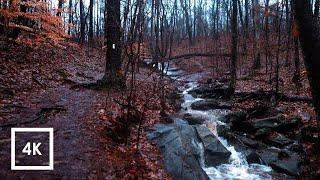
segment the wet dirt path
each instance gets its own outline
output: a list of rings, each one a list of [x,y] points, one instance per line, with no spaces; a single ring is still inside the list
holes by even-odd
[[[106,165],[103,157],[104,149],[98,139],[100,135],[88,130],[87,122],[96,118],[96,111],[95,106],[100,103],[103,103],[103,94],[93,91],[81,89],[82,90],[72,90],[67,87],[61,86],[61,87],[48,90],[40,95],[32,95],[30,105],[23,105],[29,108],[16,108],[11,115],[11,121],[16,122],[28,120],[32,119],[41,114],[46,114],[33,122],[21,125],[15,125],[12,127],[47,127],[54,128],[54,171],[10,171],[10,131],[11,127],[7,127],[1,128],[0,135],[0,179],[86,179],[96,177],[102,173],[106,172]],[[43,113],[44,108],[50,109],[52,107],[61,107],[62,111],[50,111]],[[16,141],[26,141],[34,135],[28,135]],[[24,155],[16,158],[24,158]],[[32,163],[32,160],[25,162]]]

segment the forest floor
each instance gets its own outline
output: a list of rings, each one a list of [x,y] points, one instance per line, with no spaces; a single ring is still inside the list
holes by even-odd
[[[121,102],[128,95],[128,91],[119,92],[115,90],[105,91],[92,90],[76,87],[75,84],[94,82],[103,76],[105,58],[102,50],[92,48],[83,50],[75,45],[62,49],[43,46],[33,49],[10,42],[0,41],[0,103],[1,107],[0,114],[0,175],[1,179],[15,178],[50,179],[58,178],[65,179],[98,179],[102,177],[109,179],[122,179],[149,178],[168,179],[169,175],[164,170],[161,156],[157,148],[146,139],[146,131],[154,124],[161,121],[160,111],[162,107],[160,103],[160,98],[157,92],[159,76],[147,68],[141,68],[136,78],[136,82],[139,89],[133,92],[134,105],[139,112],[143,112],[141,120],[140,137],[137,137],[139,123],[135,123],[130,126],[131,133],[126,143],[120,143],[113,140],[113,130],[119,126],[117,120],[122,118],[126,109],[112,100],[116,99]],[[10,171],[10,127],[54,127],[54,171]],[[174,102],[167,100],[165,106],[165,111],[169,114],[174,111]],[[164,90],[170,95],[174,92],[174,87],[169,87]],[[17,156],[16,163],[25,157]],[[19,139],[24,142],[29,136]]]

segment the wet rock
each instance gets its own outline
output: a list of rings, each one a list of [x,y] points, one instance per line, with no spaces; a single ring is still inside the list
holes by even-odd
[[[268,148],[264,150],[261,150],[257,151],[257,152],[264,163],[269,164],[273,162],[276,162],[278,159],[278,154],[280,150],[275,148]]]
[[[279,133],[274,133],[274,134],[268,137],[265,141],[265,143],[270,145],[273,146],[281,148],[294,142],[290,139],[289,139],[283,135]]]
[[[299,115],[300,116],[302,120],[306,121],[310,121],[311,119],[311,115],[309,113],[305,112],[300,112]]]
[[[190,91],[188,92],[194,97],[215,97],[214,91],[211,87],[207,86],[199,86],[201,87],[197,87],[193,89]]]
[[[235,150],[238,152],[240,152],[244,154],[245,155],[249,154],[252,150],[241,141],[237,138],[234,136],[234,132],[228,132],[227,131],[225,139],[226,138],[229,144],[230,143],[233,147],[234,145]]]
[[[195,110],[204,110],[221,109],[231,109],[231,104],[227,102],[219,102],[215,100],[200,100],[202,101],[193,102],[195,103],[191,104],[191,108]]]
[[[210,78],[206,80],[207,85],[208,84],[212,84],[213,80],[214,79]]]
[[[238,111],[240,112],[234,112],[229,114],[224,117],[222,121],[226,123],[235,122],[241,122],[246,121],[247,113],[243,111]]]
[[[253,107],[248,109],[247,112],[249,116],[250,119],[255,118],[260,118],[266,116],[264,115],[268,115],[273,114],[272,109],[269,104],[263,103],[259,103]]]
[[[232,131],[236,131],[248,133],[253,133],[255,130],[252,125],[251,122],[247,121],[247,115],[246,113],[241,111],[242,112],[237,112],[226,115],[222,120],[227,123],[228,123]]]
[[[275,128],[276,131],[281,132],[286,132],[290,131],[295,128],[298,127],[301,122],[301,119],[298,117],[294,117],[296,118],[292,118],[287,120],[283,120],[279,125],[279,126]]]
[[[270,135],[272,131],[271,130],[270,128],[264,128],[257,130],[255,134],[255,138],[260,139],[262,139]]]
[[[255,129],[268,128],[274,129],[280,126],[282,122],[282,120],[285,118],[281,115],[277,115],[279,116],[269,117],[270,118],[257,119],[252,121],[253,126]]]
[[[238,136],[239,140],[245,145],[249,147],[254,149],[258,149],[262,147],[263,145],[259,142],[252,139],[248,138],[244,136]]]
[[[289,158],[285,159],[279,160],[275,162],[273,162],[269,165],[276,171],[280,173],[284,173],[293,176],[298,176],[298,161],[294,158]]]
[[[271,175],[272,179],[279,180],[295,180],[298,179],[292,176],[290,176],[286,174],[273,172],[268,173]]]
[[[174,123],[170,124],[158,124],[154,126],[154,131],[148,134],[148,138],[157,144],[160,148],[163,154],[166,168],[168,172],[172,175],[173,179],[186,179],[190,180],[197,179],[210,179],[207,175],[203,170],[200,164],[199,159],[201,154],[201,150],[197,143],[201,143],[200,142],[197,137],[197,135],[193,126],[188,125],[185,121],[181,120],[175,119]]]
[[[205,85],[195,88],[189,92],[193,97],[208,98],[228,98],[229,86],[225,85],[226,84],[218,83],[216,82],[215,84]]]
[[[228,98],[230,89],[228,85],[222,84],[218,84],[220,85],[216,85],[214,88],[214,93],[224,98]]]
[[[228,135],[226,134],[230,132],[230,127],[228,125],[222,124],[218,124],[217,127],[217,134],[222,137],[226,137]]]
[[[316,127],[312,126],[306,126],[301,129],[301,136],[302,140],[314,143],[320,142],[320,137],[319,139],[320,133],[320,129]]]
[[[208,166],[215,166],[219,165],[223,163],[227,163],[231,154],[218,139],[207,127],[203,126],[196,126],[196,130],[200,140],[202,143],[204,148],[205,164]]]
[[[295,153],[288,151],[285,152],[286,153],[285,157],[283,154],[284,152],[280,150],[278,149],[273,148],[269,148],[262,151],[257,152],[263,162],[267,163],[267,165],[271,166],[276,172],[280,173],[284,173],[291,176],[298,176],[299,169],[298,166],[301,159],[297,153]]]
[[[167,98],[169,99],[171,103],[175,108],[177,110],[179,110],[181,107],[182,102],[183,104],[183,95],[175,92],[174,93],[170,93]]]
[[[274,109],[280,113],[284,113],[286,111],[285,107],[278,107]]]
[[[306,153],[305,152],[305,151],[302,145],[300,144],[293,144],[288,147],[288,148],[290,151],[302,154]]]
[[[255,152],[250,152],[252,153],[249,153],[246,157],[248,163],[251,164],[256,163],[254,164],[259,164],[266,165],[266,164],[261,158],[259,154]]]
[[[242,149],[250,149],[248,150],[257,149],[262,149],[266,148],[266,145],[259,141],[257,141],[239,133],[233,132],[229,132],[228,135],[228,140],[229,140],[236,143],[238,147],[241,146],[245,148],[240,148],[240,152],[241,150]]]
[[[203,124],[205,120],[206,119],[204,119],[200,117],[193,116],[193,115],[189,113],[185,113],[187,114],[184,114],[183,119],[187,121],[190,125]]]
[[[289,152],[288,150],[280,150],[278,154],[278,157],[279,159],[288,158],[290,157]]]

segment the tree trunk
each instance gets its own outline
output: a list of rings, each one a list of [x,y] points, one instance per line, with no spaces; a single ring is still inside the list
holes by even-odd
[[[294,57],[295,55],[294,59],[295,69],[293,78],[293,82],[294,82],[297,88],[297,91],[301,85],[300,80],[300,66],[299,49],[299,41],[297,37],[295,37],[294,40]]]
[[[260,3],[256,0],[252,0],[252,9],[253,27],[253,44],[254,54],[253,59],[254,57],[253,69],[259,69],[261,67],[260,54],[259,48],[257,43],[259,39],[259,18],[258,16],[259,14],[256,8],[259,4]]]
[[[217,40],[218,38],[219,28],[219,24],[220,10],[220,0],[217,0],[216,3],[216,11],[215,20],[216,18],[215,23],[216,23],[215,26],[216,26],[215,31],[216,29],[215,36]],[[228,24],[228,19],[227,20],[227,26]],[[228,16],[226,17],[228,18]]]
[[[190,24],[189,14],[187,4],[185,0],[183,3],[183,0],[180,0],[182,9],[183,9],[184,13],[186,20],[185,18],[186,24],[186,30],[188,35],[189,41],[189,45],[192,45],[193,44],[192,39],[192,26]]]
[[[236,82],[236,73],[237,55],[237,35],[238,37],[237,30],[237,0],[232,0],[232,13],[231,26],[232,40],[231,57],[231,77],[230,90],[230,94],[234,94],[235,90]]]
[[[269,57],[269,0],[266,0],[265,15],[265,66],[266,74],[268,73],[268,69]]]
[[[61,16],[62,15],[62,11],[64,0],[59,0],[58,3],[58,11],[56,15],[57,16]]]
[[[73,11],[72,13],[73,1],[71,0],[69,0],[69,17],[68,21],[69,25],[68,30],[68,34],[71,35],[71,27],[70,27],[73,22]]]
[[[299,33],[299,38],[302,49],[304,56],[304,60],[307,72],[308,72],[308,77],[311,89],[313,99],[313,103],[317,116],[317,120],[320,120],[320,70],[319,72],[320,66],[320,30],[318,22],[316,18],[314,18],[312,11],[312,7],[310,1],[300,0],[293,0],[294,14],[296,19],[298,23]]]
[[[80,42],[83,43],[85,42],[85,22],[84,11],[84,7],[83,0],[80,0]]]
[[[291,19],[292,15],[290,14],[289,13],[289,0],[285,0],[286,12],[285,11],[286,15],[286,21],[287,37],[287,45],[286,56],[285,65],[286,67],[290,66],[289,57],[289,53],[291,49],[290,50],[291,38]]]
[[[244,24],[244,38],[245,36],[244,43],[244,49],[246,53],[247,50],[247,44],[249,37],[249,12],[248,8],[249,4],[248,0],[245,0],[244,4],[245,8]]]
[[[121,45],[120,41],[121,35],[120,6],[120,0],[108,0],[107,3],[107,12],[106,27],[105,25],[106,31],[106,47],[107,45],[106,62],[105,75],[103,79],[104,83],[109,86],[118,86],[123,84],[124,83],[122,78],[121,71],[121,66],[122,62],[121,57]]]
[[[90,0],[89,9],[89,29],[88,40],[90,45],[94,44],[93,43],[93,4],[94,4],[93,0]]]
[[[320,4],[320,0],[316,0],[315,2],[314,9],[314,13],[315,17],[319,17],[319,10]]]

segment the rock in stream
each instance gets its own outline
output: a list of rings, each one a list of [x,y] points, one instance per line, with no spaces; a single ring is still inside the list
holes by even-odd
[[[190,125],[186,122],[180,119],[175,119],[173,123],[169,124],[156,124],[152,132],[148,134],[148,138],[157,144],[160,148],[163,154],[166,168],[168,172],[172,175],[173,179],[188,179],[192,180],[201,179],[210,179],[202,168],[201,159],[201,155],[204,154],[204,160],[207,165],[214,165],[216,166],[228,162],[231,153],[227,150],[207,127],[199,125]]]

